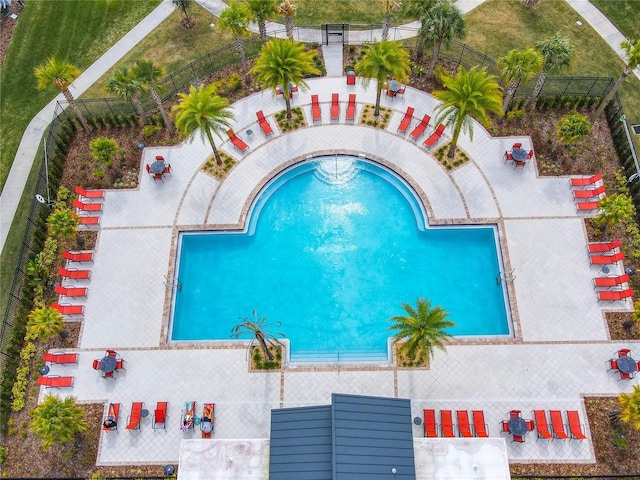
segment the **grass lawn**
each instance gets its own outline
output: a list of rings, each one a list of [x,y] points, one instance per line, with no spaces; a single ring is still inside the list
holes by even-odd
[[[297,0],[293,2],[297,7],[296,14],[293,18],[294,25],[307,26],[313,26],[328,23],[381,24],[383,20],[384,14],[381,0]],[[404,16],[399,11],[391,15],[391,26],[414,20]],[[284,17],[280,15],[275,15],[270,20],[280,23],[284,23]]]
[[[640,0],[618,0],[614,1],[608,0],[590,0],[590,2],[598,8],[617,28],[620,32],[628,38],[640,38]]]

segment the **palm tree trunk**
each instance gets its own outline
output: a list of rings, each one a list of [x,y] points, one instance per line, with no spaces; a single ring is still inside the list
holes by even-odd
[[[266,27],[266,23],[263,19],[258,22],[259,30],[259,35],[261,40],[263,44],[266,44],[268,40],[267,37]]]
[[[84,129],[87,134],[89,133],[89,128],[87,123],[79,107],[75,101],[74,97],[68,89],[62,90],[63,95],[69,104],[73,109],[77,115]]]
[[[439,55],[439,51],[442,43],[442,40],[440,40],[435,42],[434,46],[433,57],[431,60],[428,72],[427,73],[427,78],[430,79],[434,77],[435,66]]]
[[[375,108],[374,112],[374,116],[376,117],[380,116],[380,105],[382,88],[382,84],[379,79],[377,82],[377,91]]]
[[[454,158],[458,140],[462,126],[462,121],[458,122],[455,123],[453,135],[447,155],[448,158]]]
[[[134,107],[138,113],[140,120],[141,125],[145,125],[147,123],[146,114],[144,110],[143,106],[139,98],[138,94],[133,94],[132,96],[132,100]]]
[[[603,111],[614,96],[617,91],[623,83],[627,76],[629,76],[633,71],[627,66],[625,66],[624,70],[610,91],[601,103],[594,114],[591,117],[590,122],[593,124]]]
[[[162,100],[157,92],[154,88],[152,84],[149,84],[149,92],[151,93],[152,97],[156,103],[161,114],[163,118],[165,124],[169,130],[169,131],[172,136],[175,135],[175,130],[174,126],[172,122],[169,118],[162,104]]]
[[[272,353],[269,350],[266,343],[264,336],[261,332],[256,332],[256,339],[257,339],[264,354],[268,361],[273,361],[274,357]]]
[[[293,23],[292,16],[288,16],[287,15],[285,25],[286,27],[286,31],[288,39],[292,41],[294,40],[293,35]]]
[[[511,100],[519,84],[519,82],[511,82],[508,86],[503,102],[502,108],[505,116],[507,115],[507,110],[509,103]]]
[[[206,131],[206,135],[209,141],[216,159],[216,164],[220,166],[223,163],[218,150],[215,144],[210,130]]]
[[[547,77],[547,73],[545,69],[540,74],[536,83],[534,90],[527,106],[527,110],[530,111],[535,110],[538,97],[543,87]]]
[[[288,87],[283,87],[283,94],[285,98],[286,108],[287,113],[286,118],[291,120],[292,116],[290,100],[291,93],[289,91]]]
[[[383,23],[382,34],[382,40],[383,40],[387,39],[389,34],[390,18],[390,13],[386,13],[384,17]]]
[[[420,59],[423,57],[424,53],[424,39],[422,39],[420,35],[416,35],[416,42],[415,53],[416,59]]]

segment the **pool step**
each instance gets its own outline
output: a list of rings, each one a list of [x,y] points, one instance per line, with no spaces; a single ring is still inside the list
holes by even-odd
[[[292,352],[290,360],[293,363],[337,363],[335,362],[346,363],[375,362],[387,362],[387,351],[356,350],[348,351],[324,350],[296,350],[295,353]]]

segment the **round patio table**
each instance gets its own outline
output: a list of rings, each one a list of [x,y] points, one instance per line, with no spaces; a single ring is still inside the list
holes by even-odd
[[[525,149],[520,148],[516,148],[512,150],[512,155],[514,160],[519,161],[524,161],[527,159],[528,153]]]
[[[637,365],[635,360],[631,357],[627,355],[621,357],[617,359],[618,370],[623,373],[630,374],[634,373],[637,369]]]
[[[104,356],[100,361],[100,362],[99,366],[101,371],[105,373],[110,373],[116,370],[117,361],[114,356]]]
[[[517,416],[509,419],[508,424],[510,433],[517,436],[524,436],[528,431],[526,422],[521,416]]]
[[[394,93],[400,90],[400,83],[395,80],[390,80],[388,83],[388,90]]]
[[[153,174],[161,174],[164,172],[165,166],[165,162],[163,161],[155,161],[151,164],[150,168]]]

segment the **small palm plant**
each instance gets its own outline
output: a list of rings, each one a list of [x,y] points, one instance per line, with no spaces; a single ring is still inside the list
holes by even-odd
[[[583,115],[576,112],[572,112],[559,119],[555,126],[557,138],[563,143],[567,145],[573,145],[578,143],[588,137],[591,130],[591,124],[586,116]]]
[[[636,210],[631,197],[625,194],[611,194],[601,199],[598,203],[600,211],[599,215],[593,219],[594,224],[603,227],[618,225],[622,223],[626,224],[632,221],[635,215]]]
[[[633,393],[622,393],[618,398],[618,403],[621,408],[618,418],[622,421],[630,425],[634,430],[640,430],[640,385],[633,385]]]
[[[267,317],[265,314],[260,320],[256,310],[253,310],[253,319],[244,318],[242,322],[234,327],[231,332],[232,337],[239,338],[244,335],[250,335],[252,338],[249,348],[250,351],[255,341],[257,341],[265,357],[269,361],[273,361],[274,357],[267,345],[277,346],[282,345],[277,338],[277,336],[284,338],[284,334],[279,332],[271,332],[266,330],[275,325],[280,326],[282,322],[276,321],[277,322],[266,323]]]
[[[396,332],[393,336],[393,343],[405,342],[400,347],[410,360],[414,360],[418,353],[425,354],[427,362],[434,357],[434,347],[445,351],[445,345],[452,337],[445,330],[455,326],[455,322],[447,320],[448,312],[439,306],[432,307],[431,302],[422,298],[417,298],[416,309],[407,303],[401,304],[408,316],[394,316],[389,320],[394,323],[388,329]]]
[[[73,238],[76,233],[76,230],[79,224],[79,218],[73,211],[73,210],[67,207],[57,207],[47,220],[49,231],[54,238],[59,239],[68,239]]]
[[[64,325],[64,321],[62,315],[56,310],[50,307],[45,306],[32,310],[28,316],[27,329],[27,334],[30,339],[46,339],[58,334],[62,329]]]
[[[89,425],[84,419],[84,411],[82,407],[77,404],[74,397],[68,396],[63,400],[56,396],[52,395],[47,395],[42,403],[35,408],[31,413],[33,420],[29,427],[42,441],[42,446],[45,451],[55,443],[63,443],[72,441],[77,433],[81,433],[87,430]]]

